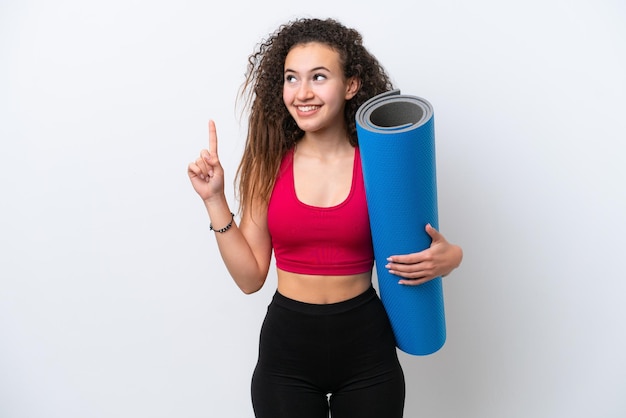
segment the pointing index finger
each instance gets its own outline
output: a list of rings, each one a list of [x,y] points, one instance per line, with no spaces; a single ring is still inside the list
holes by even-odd
[[[209,122],[209,151],[210,155],[217,155],[217,136],[215,123],[212,119]]]

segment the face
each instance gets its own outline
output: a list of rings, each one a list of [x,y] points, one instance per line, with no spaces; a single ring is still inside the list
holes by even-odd
[[[355,95],[359,86],[358,82],[354,79],[345,79],[341,65],[339,53],[325,44],[315,43],[309,43],[293,47],[286,57],[284,68],[283,100],[288,110],[300,128],[306,132],[319,132],[344,126],[343,113],[345,102]]]

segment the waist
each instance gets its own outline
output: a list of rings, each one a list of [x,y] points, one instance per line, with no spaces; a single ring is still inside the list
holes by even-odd
[[[295,312],[317,315],[334,315],[352,310],[367,303],[377,297],[376,289],[370,285],[366,290],[355,296],[343,301],[321,304],[304,302],[292,299],[282,294],[277,290],[273,297],[272,302],[277,305]]]
[[[348,300],[357,296],[368,290],[372,284],[371,280],[372,276],[371,271],[353,275],[339,276],[317,275],[301,274],[284,271],[279,268],[277,269],[278,285],[278,292],[282,295],[288,298],[305,303],[320,304],[327,304],[336,303]]]

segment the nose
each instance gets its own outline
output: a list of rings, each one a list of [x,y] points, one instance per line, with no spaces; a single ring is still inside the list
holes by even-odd
[[[314,97],[314,95],[313,91],[309,82],[305,81],[301,83],[297,92],[297,99],[301,101],[306,101],[304,100],[310,99]]]

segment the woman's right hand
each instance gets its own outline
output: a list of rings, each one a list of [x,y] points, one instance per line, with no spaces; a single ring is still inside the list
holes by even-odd
[[[203,200],[207,201],[215,197],[220,197],[224,192],[224,171],[219,161],[217,150],[217,135],[214,120],[209,120],[209,148],[201,150],[200,155],[196,160],[188,165],[188,175],[194,189]]]

